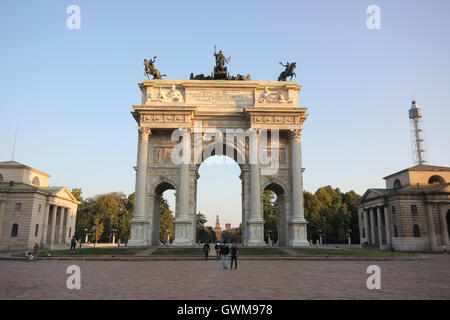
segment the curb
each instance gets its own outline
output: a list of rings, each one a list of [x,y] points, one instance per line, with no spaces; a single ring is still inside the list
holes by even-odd
[[[334,256],[252,256],[240,256],[238,260],[262,260],[269,261],[267,260],[280,261],[408,261],[431,260],[431,258],[422,256],[406,257],[370,257]],[[128,257],[118,256],[64,256],[42,257],[38,257],[33,261],[116,261],[128,261],[132,262],[159,261],[205,261],[203,256],[168,256],[132,256]],[[21,257],[0,257],[0,260],[17,261],[25,261],[25,259]],[[214,259],[209,259],[209,261],[217,261]]]

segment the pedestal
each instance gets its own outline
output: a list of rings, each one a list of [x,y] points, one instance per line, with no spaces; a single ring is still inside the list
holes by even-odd
[[[149,245],[147,239],[147,237],[149,225],[148,221],[146,221],[142,219],[133,219],[131,222],[131,238],[128,243],[129,248],[130,247],[141,247],[145,246],[145,247]]]
[[[296,220],[291,220],[289,223],[289,227],[291,238],[289,242],[290,246],[293,247],[307,247],[311,246],[307,239],[307,221],[304,219],[294,219]]]

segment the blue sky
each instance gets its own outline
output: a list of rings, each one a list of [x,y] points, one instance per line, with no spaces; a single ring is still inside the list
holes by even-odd
[[[190,73],[209,73],[214,63],[212,53],[214,44],[232,59],[229,69],[231,74],[251,74],[253,80],[276,80],[281,68],[279,61],[297,61],[297,82],[303,86],[299,104],[308,108],[309,117],[303,127],[303,160],[305,189],[311,191],[328,184],[346,191],[352,189],[361,194],[369,187],[383,187],[383,176],[412,165],[408,113],[412,95],[422,107],[430,164],[450,166],[450,157],[448,121],[450,117],[450,18],[450,2],[445,0],[423,1],[232,1],[4,1],[0,3],[0,34],[2,46],[0,53],[0,160],[11,160],[14,130],[18,128],[15,160],[52,174],[51,184],[82,188],[85,196],[114,191],[133,192],[137,142],[136,124],[130,113],[131,105],[141,103],[137,83],[144,80],[142,59],[157,56],[157,68],[171,79],[188,79]],[[226,166],[218,170],[212,166],[201,166],[199,185],[199,208],[213,224],[216,213],[236,226],[241,220],[240,180],[237,166]],[[67,8],[72,3],[81,8],[81,30],[66,29]],[[368,30],[366,8],[374,4],[381,8],[381,30]]]

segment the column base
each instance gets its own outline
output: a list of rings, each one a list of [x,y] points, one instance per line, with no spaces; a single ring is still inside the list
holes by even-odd
[[[264,221],[259,219],[250,219],[248,222],[248,232],[249,238],[246,243],[246,245],[250,247],[253,246],[265,246],[264,237],[263,238],[264,225]]]
[[[299,218],[295,219],[292,219],[289,223],[289,229],[290,233],[289,246],[292,247],[309,247],[310,245],[309,241],[307,239],[307,224],[308,222],[303,218]]]
[[[143,219],[133,219],[131,222],[131,238],[128,242],[128,246],[131,247],[145,247],[149,246],[148,240],[147,237],[149,225],[148,221],[147,221]]]
[[[190,219],[184,218],[180,218],[175,220],[175,238],[173,242],[172,243],[173,246],[193,246],[195,241],[191,239],[195,239],[195,234],[193,235],[191,234],[192,232],[191,228],[192,222]]]

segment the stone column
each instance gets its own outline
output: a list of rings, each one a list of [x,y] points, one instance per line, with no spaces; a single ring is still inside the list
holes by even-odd
[[[431,250],[433,251],[437,250],[436,241],[436,237],[435,232],[434,223],[432,215],[432,203],[429,203],[425,202],[427,218],[428,226],[428,232],[430,243]]]
[[[383,241],[383,231],[382,220],[381,211],[382,207],[380,206],[379,206],[375,209],[377,209],[377,217],[378,231],[379,245],[379,249],[382,249]]]
[[[183,134],[182,146],[183,148],[183,154],[179,170],[179,174],[180,178],[179,183],[179,194],[178,198],[179,202],[179,208],[175,220],[175,238],[172,245],[178,246],[193,245],[196,239],[193,240],[192,229],[193,223],[192,218],[189,213],[189,196],[190,192],[189,185],[189,171],[191,159],[191,135],[189,129],[184,129]],[[193,236],[195,237],[195,231]]]
[[[375,215],[374,210],[373,208],[369,208],[370,221],[371,225],[371,244],[374,245],[376,244],[375,224],[374,213]]]
[[[370,241],[369,225],[368,214],[367,209],[363,209],[364,223],[365,234],[365,238],[368,244],[369,242],[370,244],[371,239]]]
[[[54,205],[53,204],[52,217],[51,229],[49,242],[50,246],[56,241],[54,241],[55,235],[56,223],[57,207],[58,206]]]
[[[437,208],[440,219],[441,229],[441,235],[442,243],[449,247],[449,239],[448,228],[446,218],[446,212],[441,212],[441,207],[438,203],[437,205]]]
[[[57,243],[60,244],[62,243],[63,225],[65,210],[65,208],[64,207],[60,207],[60,214],[58,224],[58,228]]]
[[[291,199],[292,201],[292,217],[289,223],[290,225],[290,245],[295,247],[302,246],[309,246],[309,242],[307,240],[306,226],[307,222],[304,217],[303,191],[302,174],[301,145],[301,129],[289,130],[289,135],[291,154],[291,173],[292,195]]]
[[[70,244],[70,237],[69,233],[70,225],[70,219],[71,217],[70,212],[70,208],[66,208],[66,217],[65,234],[65,238],[63,242],[66,244]]]
[[[264,240],[263,229],[264,221],[261,212],[260,172],[259,157],[258,158],[259,144],[259,131],[254,129],[249,129],[249,153],[250,175],[250,217],[248,220],[248,246],[260,246],[264,245]]]
[[[388,206],[384,206],[384,212],[385,224],[386,240],[388,248],[389,250],[392,246],[391,241],[390,222],[389,215]]]
[[[47,238],[48,222],[48,218],[50,210],[50,205],[46,204],[44,210],[44,215],[42,232],[41,239],[41,247],[46,244]]]
[[[3,219],[5,215],[6,207],[6,201],[0,200],[0,240],[2,236],[3,223]]]
[[[127,245],[132,246],[147,246],[146,229],[148,226],[148,222],[145,218],[146,202],[147,169],[148,167],[148,151],[149,137],[152,129],[144,127],[138,127],[139,136],[138,141],[137,168],[135,190],[135,195],[134,216],[131,222],[131,238]]]

